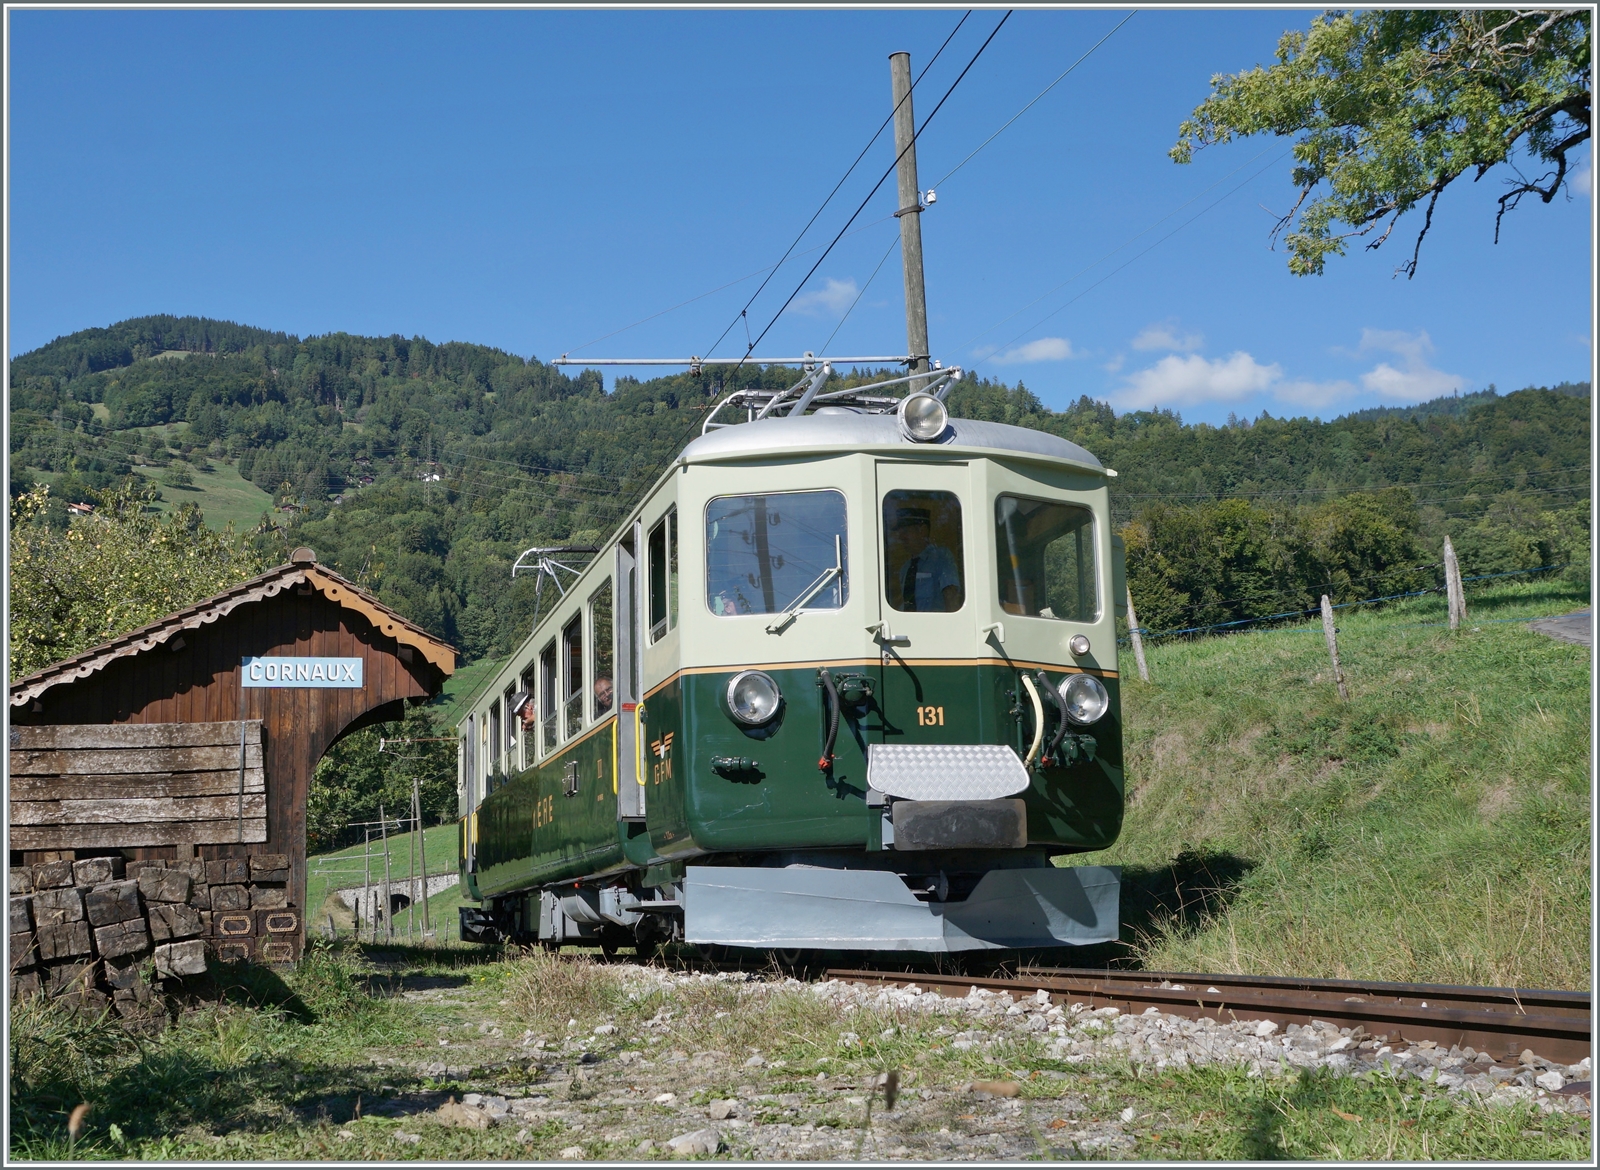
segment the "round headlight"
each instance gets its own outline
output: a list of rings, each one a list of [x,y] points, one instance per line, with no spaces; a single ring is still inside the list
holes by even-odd
[[[744,671],[734,676],[728,684],[726,699],[729,711],[736,720],[750,726],[758,726],[769,722],[777,713],[781,700],[780,688],[772,677],[761,671]]]
[[[1090,640],[1084,635],[1078,634],[1071,637],[1068,644],[1070,652],[1075,656],[1082,657],[1088,654],[1090,650]]]
[[[918,442],[930,442],[940,437],[946,429],[948,417],[945,405],[932,395],[924,393],[915,393],[902,400],[898,409],[900,427],[906,438]]]
[[[1072,722],[1082,725],[1092,724],[1104,716],[1109,706],[1109,694],[1098,678],[1087,674],[1075,674],[1070,676],[1060,685],[1059,692],[1064,704],[1067,716]]]

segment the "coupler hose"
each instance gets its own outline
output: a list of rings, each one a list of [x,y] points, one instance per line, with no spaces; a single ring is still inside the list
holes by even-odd
[[[1042,689],[1048,692],[1059,716],[1059,725],[1047,751],[1041,761],[1042,766],[1052,766],[1059,762],[1059,749],[1067,731],[1068,719],[1064,702],[1055,686],[1051,684],[1044,672],[1039,670],[1037,677]]]
[[[831,672],[825,669],[818,669],[819,680],[827,697],[829,708],[828,728],[824,750],[818,764],[819,770],[825,773],[831,770],[834,759],[834,749],[836,742],[839,723],[841,702]]]

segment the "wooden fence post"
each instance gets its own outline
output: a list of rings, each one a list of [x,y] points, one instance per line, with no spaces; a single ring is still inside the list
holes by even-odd
[[[1126,588],[1126,604],[1131,643],[1136,661],[1138,672],[1142,682],[1149,683],[1149,673],[1144,653],[1137,615],[1131,593],[1131,588]]]
[[[1459,565],[1451,540],[1447,535],[1444,539],[1443,555],[1447,595],[1449,607],[1449,628],[1453,631],[1458,630],[1466,617],[1464,594]]]
[[[1348,691],[1339,660],[1332,608],[1328,595],[1324,594],[1321,598],[1321,611],[1325,638],[1339,695],[1342,701],[1349,701]]]

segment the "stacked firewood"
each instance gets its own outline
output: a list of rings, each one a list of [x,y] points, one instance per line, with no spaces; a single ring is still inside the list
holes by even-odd
[[[65,998],[87,1013],[99,1016],[109,1010],[129,1020],[164,1013],[162,994],[169,983],[206,973],[209,959],[227,962],[255,959],[271,962],[292,959],[300,917],[287,903],[288,859],[283,854],[258,854],[236,860],[126,861],[118,856],[55,860],[10,870],[10,979],[12,996],[43,994]]]

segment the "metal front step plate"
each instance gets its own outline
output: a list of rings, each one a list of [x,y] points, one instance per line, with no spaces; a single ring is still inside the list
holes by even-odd
[[[951,800],[993,800],[1021,793],[1029,787],[1030,776],[1013,749],[1002,745],[874,744],[868,749],[868,783],[871,788],[895,798],[920,801]]]

